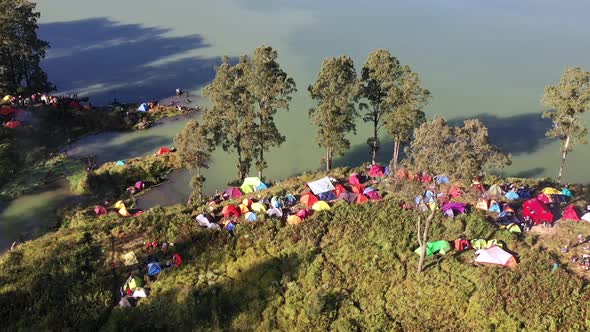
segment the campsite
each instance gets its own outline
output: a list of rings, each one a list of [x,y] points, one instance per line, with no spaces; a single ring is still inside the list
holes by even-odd
[[[590,98],[589,48],[583,41],[588,5],[551,3],[485,4],[427,2],[407,4],[382,0],[363,2],[248,3],[232,0],[131,5],[125,2],[0,0],[2,43],[0,58],[0,313],[5,330],[298,331],[590,331],[590,182],[586,171]]]

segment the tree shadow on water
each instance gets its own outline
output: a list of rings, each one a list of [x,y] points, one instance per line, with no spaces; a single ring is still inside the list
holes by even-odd
[[[160,99],[174,94],[174,89],[179,87],[185,90],[194,90],[206,83],[214,77],[214,66],[220,63],[220,58],[205,58],[186,55],[187,53],[210,46],[198,35],[175,37],[166,35],[172,30],[159,27],[148,27],[138,24],[121,24],[106,18],[93,18],[75,21],[40,24],[39,33],[41,38],[50,42],[51,48],[42,65],[59,90],[89,95],[94,103],[107,103],[118,97],[121,101],[137,102],[152,99]]]

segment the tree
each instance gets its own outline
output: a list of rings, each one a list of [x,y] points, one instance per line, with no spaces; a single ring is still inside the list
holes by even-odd
[[[258,176],[262,178],[262,172],[267,166],[264,156],[264,152],[269,150],[270,147],[279,146],[285,141],[285,137],[278,130],[274,121],[274,117],[279,109],[289,110],[290,95],[296,91],[295,81],[284,72],[277,61],[278,53],[272,47],[266,46],[261,46],[256,49],[250,63],[248,75],[248,90],[257,105],[256,114],[257,121],[256,138],[257,157],[256,166],[258,172]]]
[[[420,252],[420,256],[417,270],[418,274],[422,272],[426,255],[427,245],[429,237],[430,226],[433,219],[434,219],[435,212],[433,209],[422,225],[422,216],[419,216],[417,220],[417,237],[419,245],[421,249]]]
[[[553,128],[546,132],[546,136],[561,139],[561,151],[562,155],[557,179],[560,183],[563,175],[567,155],[576,144],[587,144],[587,135],[588,131],[586,127],[582,116],[590,106],[590,73],[585,71],[579,67],[575,67],[566,70],[562,77],[558,85],[546,86],[542,102],[554,110],[544,112],[543,117],[553,120]]]
[[[389,118],[385,125],[389,135],[394,139],[394,151],[392,161],[392,169],[396,171],[398,164],[400,148],[402,144],[407,144],[410,142],[414,129],[426,122],[425,114],[420,110],[402,108],[389,115]]]
[[[27,92],[36,91],[49,91],[55,88],[48,81],[46,73],[40,68],[40,61],[44,58],[49,45],[46,41],[40,40],[37,35],[37,21],[41,14],[35,11],[36,4],[26,0],[0,0],[0,91],[4,94],[10,94],[19,92],[23,86],[27,88]]]
[[[240,181],[244,179],[249,171],[256,147],[256,131],[254,105],[254,98],[248,90],[247,74],[249,63],[248,57],[242,56],[237,64],[233,65],[229,64],[228,59],[224,58],[222,64],[216,68],[216,75],[213,81],[203,89],[203,93],[211,102],[211,108],[202,113],[202,120],[209,130],[215,145],[221,145],[224,151],[235,151],[237,155],[237,174]]]
[[[378,49],[370,53],[363,67],[361,76],[362,82],[361,95],[368,100],[369,105],[362,103],[361,107],[365,112],[362,120],[372,124],[373,130],[372,136],[367,140],[371,154],[371,163],[375,163],[377,152],[380,146],[379,133],[385,122],[392,122],[395,111],[403,108],[407,108],[420,110],[427,102],[430,95],[429,91],[421,87],[421,83],[417,74],[412,72],[409,66],[405,65],[402,66],[397,58],[391,55],[388,50]]]
[[[450,127],[443,118],[437,118],[431,121],[426,122],[414,131],[414,139],[406,150],[409,166],[417,170],[437,174],[446,174],[459,179],[471,179],[482,174],[484,168],[491,167],[501,168],[511,163],[511,156],[503,152],[496,146],[489,142],[488,130],[482,122],[476,119],[465,120],[463,127]]]
[[[187,124],[184,129],[175,136],[174,141],[174,145],[177,149],[177,155],[190,172],[194,174],[191,180],[191,185],[193,192],[189,199],[189,203],[202,200],[202,190],[205,179],[201,174],[201,170],[209,168],[209,163],[213,146],[212,142],[209,137],[208,132],[206,127],[201,125],[195,120],[191,120]]]
[[[327,171],[331,169],[334,155],[341,156],[350,146],[350,141],[346,138],[346,134],[356,129],[354,121],[357,114],[355,103],[358,96],[359,86],[352,58],[346,56],[341,56],[337,58],[329,58],[324,60],[320,71],[314,84],[308,87],[311,97],[318,103],[316,107],[310,109],[309,114],[312,123],[318,127],[317,138],[319,146],[327,148],[325,162]]]

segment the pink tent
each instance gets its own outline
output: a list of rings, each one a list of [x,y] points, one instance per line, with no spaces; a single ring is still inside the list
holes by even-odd
[[[551,200],[547,195],[543,194],[539,194],[537,197],[537,199],[545,204],[547,204],[551,203]]]
[[[105,215],[107,214],[107,211],[105,207],[103,206],[96,206],[94,210],[96,216]]]
[[[382,198],[378,191],[371,191],[367,193],[366,196],[371,200],[377,201],[382,199]]]
[[[145,188],[145,186],[143,182],[144,181],[137,181],[134,186],[138,191],[139,191]]]
[[[349,179],[349,183],[352,185],[360,185],[360,181],[357,173],[354,173],[350,175]]]
[[[382,166],[378,165],[372,165],[370,169],[368,174],[372,177],[382,177],[384,174],[384,170]]]
[[[313,211],[309,209],[304,208],[302,209],[301,209],[295,214],[302,219],[304,219],[312,215]]]
[[[571,204],[565,208],[562,219],[569,220],[578,221],[582,220],[581,219],[574,205],[572,204]]]

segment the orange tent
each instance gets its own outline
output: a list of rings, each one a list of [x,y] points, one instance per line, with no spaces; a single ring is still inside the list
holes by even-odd
[[[356,199],[356,203],[358,204],[362,204],[366,203],[369,199],[364,195],[362,193],[358,195]]]
[[[342,185],[341,184],[337,184],[336,183],[334,192],[337,197],[341,194],[347,192],[346,188]]]
[[[353,192],[359,195],[363,195],[365,189],[363,185],[362,184],[358,184],[351,187],[352,191]]]
[[[314,195],[310,192],[306,192],[308,193],[305,193],[301,196],[300,201],[303,204],[307,207],[312,207],[319,199]]]
[[[404,168],[400,168],[396,173],[396,177],[401,178],[405,178],[407,177],[407,173],[405,169]]]

